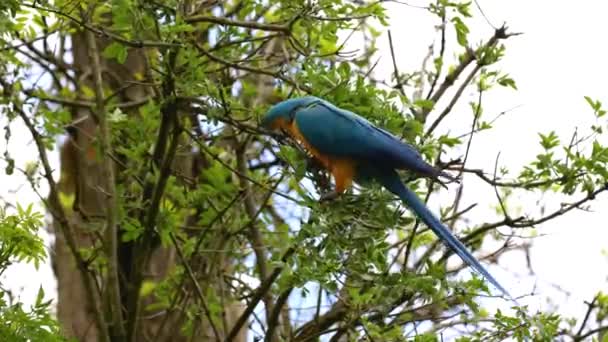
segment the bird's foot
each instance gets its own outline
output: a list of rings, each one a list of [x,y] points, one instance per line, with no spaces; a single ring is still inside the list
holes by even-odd
[[[339,195],[339,193],[335,191],[330,191],[321,195],[319,199],[320,202],[331,201],[336,199]]]

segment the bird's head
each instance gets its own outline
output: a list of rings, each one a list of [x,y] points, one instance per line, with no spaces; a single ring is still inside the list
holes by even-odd
[[[264,117],[261,122],[262,127],[273,130],[282,128],[286,125],[292,122],[298,109],[308,106],[311,104],[322,100],[316,97],[310,96],[302,97],[290,99],[280,102],[271,107]]]

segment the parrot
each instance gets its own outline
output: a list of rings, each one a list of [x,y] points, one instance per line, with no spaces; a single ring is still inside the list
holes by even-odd
[[[270,108],[261,120],[261,127],[274,132],[278,131],[294,140],[313,157],[333,176],[335,185],[333,190],[321,195],[320,200],[332,200],[350,188],[353,182],[365,184],[373,180],[401,199],[404,204],[413,211],[418,218],[435,233],[444,244],[500,291],[509,298],[513,299],[509,293],[480,263],[437,217],[430,211],[422,200],[402,182],[396,170],[407,170],[418,176],[425,177],[440,181],[440,177],[455,181],[451,175],[430,165],[412,145],[406,143],[387,131],[377,127],[364,118],[350,111],[338,107],[329,102],[315,96],[305,96],[285,100],[276,104]]]

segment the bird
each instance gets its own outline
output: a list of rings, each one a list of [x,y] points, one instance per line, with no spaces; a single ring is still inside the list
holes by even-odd
[[[334,177],[335,189],[321,195],[320,200],[325,201],[334,199],[351,187],[354,182],[365,184],[375,180],[389,191],[400,198],[403,203],[412,210],[419,219],[434,232],[445,245],[507,297],[514,300],[509,293],[480,263],[438,218],[432,213],[418,196],[402,182],[397,170],[406,170],[418,176],[439,180],[443,178],[455,180],[451,175],[427,163],[413,146],[401,140],[389,132],[374,125],[364,118],[350,111],[340,108],[325,100],[314,96],[305,96],[285,100],[272,106],[262,118],[260,125],[271,132],[279,131],[294,140]]]

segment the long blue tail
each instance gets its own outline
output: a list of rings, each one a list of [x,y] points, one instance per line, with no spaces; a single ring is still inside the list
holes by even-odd
[[[466,248],[441,222],[426,206],[413,191],[409,189],[404,185],[396,172],[391,170],[390,174],[386,174],[378,179],[382,185],[401,199],[440,239],[466,263],[484,277],[499,290],[505,294],[508,298],[513,299],[506,289],[501,286],[494,278],[478,261]]]

